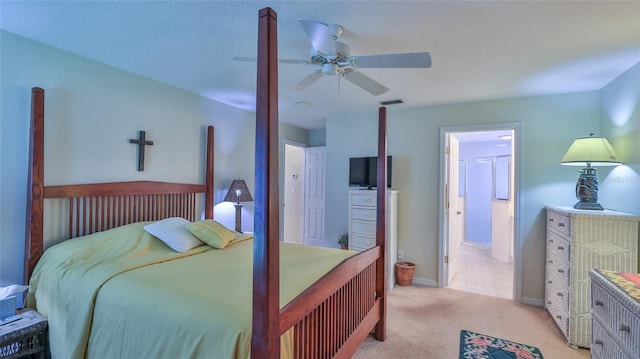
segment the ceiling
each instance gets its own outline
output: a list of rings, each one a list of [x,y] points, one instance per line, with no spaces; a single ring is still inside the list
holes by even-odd
[[[257,17],[259,8],[270,6],[278,13],[278,56],[289,59],[309,59],[310,43],[298,19],[306,19],[341,25],[345,30],[340,40],[351,46],[352,54],[359,55],[428,51],[432,58],[432,67],[427,69],[362,69],[363,73],[389,88],[389,92],[376,97],[337,76],[325,76],[304,90],[292,88],[317,67],[310,65],[279,64],[279,120],[307,129],[323,128],[327,117],[340,113],[370,111],[379,107],[379,101],[401,99],[405,102],[389,109],[549,94],[597,90],[640,61],[640,1],[218,1],[0,1],[0,28],[31,39],[240,108],[251,110],[255,107],[256,63],[232,61],[233,56],[256,57]]]

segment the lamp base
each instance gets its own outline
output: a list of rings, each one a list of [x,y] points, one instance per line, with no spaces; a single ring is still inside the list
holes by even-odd
[[[241,214],[242,204],[238,203],[233,205],[235,206],[235,231],[241,233],[242,233],[241,228]]]
[[[597,170],[589,166],[582,170],[576,185],[576,197],[580,200],[574,206],[575,209],[590,210],[603,210],[603,207],[597,202],[598,198],[598,184]]]
[[[595,202],[596,203],[584,202],[577,202],[574,206],[575,209],[586,210],[604,210],[604,209],[599,203]]]

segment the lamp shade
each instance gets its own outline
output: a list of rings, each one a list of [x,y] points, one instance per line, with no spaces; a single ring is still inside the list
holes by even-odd
[[[605,137],[589,137],[577,138],[567,151],[561,161],[561,165],[576,166],[616,166],[622,164],[617,160],[615,151]]]
[[[249,202],[254,201],[248,189],[244,180],[238,179],[234,179],[224,199],[224,201],[240,203],[243,202]]]

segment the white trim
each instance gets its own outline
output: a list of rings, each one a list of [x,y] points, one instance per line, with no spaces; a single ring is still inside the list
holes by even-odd
[[[438,286],[438,282],[430,279],[414,277],[412,283],[412,284],[416,286],[437,288]]]
[[[446,133],[453,132],[485,131],[504,130],[514,130],[513,143],[513,152],[511,155],[513,160],[515,173],[513,197],[514,205],[514,251],[513,300],[517,302],[523,302],[522,291],[522,240],[520,224],[521,206],[520,194],[521,182],[521,157],[522,130],[523,124],[519,122],[506,122],[502,123],[470,125],[440,127],[439,160],[439,175],[438,230],[439,240],[438,263],[438,279],[437,286],[441,288],[445,286],[444,280],[445,232],[444,230],[446,218],[444,211],[445,198],[444,197],[445,168],[444,153],[446,142]],[[530,298],[526,298],[531,303],[543,303],[543,301]]]
[[[522,299],[521,303],[534,306],[540,307],[544,307],[544,302],[542,299],[526,297],[522,297]]]

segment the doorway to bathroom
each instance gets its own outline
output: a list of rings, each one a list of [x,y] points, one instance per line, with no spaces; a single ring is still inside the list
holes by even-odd
[[[440,179],[444,181],[444,221],[441,225],[443,256],[441,271],[441,286],[514,300],[519,281],[515,264],[518,257],[515,252],[515,170],[516,166],[514,153],[516,136],[515,128],[506,128],[449,130],[444,132],[445,152],[445,167]]]

